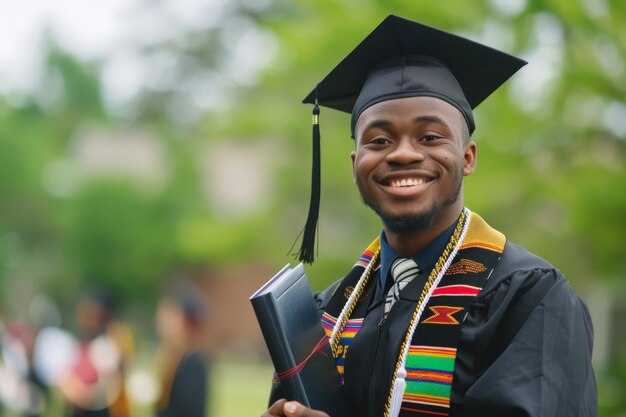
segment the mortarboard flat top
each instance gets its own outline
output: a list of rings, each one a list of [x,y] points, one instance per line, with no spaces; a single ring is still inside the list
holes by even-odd
[[[319,105],[350,113],[356,111],[360,114],[363,108],[355,109],[355,104],[371,71],[392,58],[412,55],[416,55],[434,58],[445,66],[454,77],[462,89],[458,95],[473,109],[525,64],[524,60],[454,34],[446,32],[394,15],[390,15],[332,70],[302,102],[307,103],[315,103],[317,97]]]

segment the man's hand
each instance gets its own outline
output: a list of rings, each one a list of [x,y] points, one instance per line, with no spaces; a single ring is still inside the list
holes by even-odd
[[[330,417],[326,413],[308,408],[296,401],[288,401],[284,399],[280,399],[273,404],[261,417]]]

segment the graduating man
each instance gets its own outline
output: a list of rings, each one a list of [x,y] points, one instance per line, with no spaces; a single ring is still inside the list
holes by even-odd
[[[597,417],[597,392],[591,362],[593,331],[588,309],[570,288],[562,274],[549,263],[514,244],[463,205],[463,179],[475,170],[477,146],[470,138],[475,128],[472,110],[526,63],[490,47],[395,16],[389,16],[319,84],[304,102],[317,104],[352,113],[351,127],[356,149],[351,154],[354,180],[364,201],[382,220],[383,229],[344,278],[316,296],[322,315],[321,319],[335,357],[350,414],[358,417],[405,416],[514,416]],[[293,401],[285,401],[278,382],[273,388],[270,408],[264,416],[327,416]],[[304,242],[304,258],[311,257],[311,236]],[[315,220],[309,223],[308,231],[315,230]]]

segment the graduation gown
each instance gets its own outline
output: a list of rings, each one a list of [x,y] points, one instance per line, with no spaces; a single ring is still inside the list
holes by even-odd
[[[191,352],[184,356],[176,369],[170,385],[162,388],[167,391],[161,394],[166,396],[166,400],[156,411],[156,417],[204,417],[206,414],[208,390],[208,374],[206,358],[198,352]]]
[[[560,272],[544,260],[507,241],[502,255],[479,294],[471,302],[461,323],[451,389],[449,416],[508,417],[597,417],[597,392],[591,361],[593,330],[588,309],[572,290]],[[381,323],[384,296],[379,285],[371,285],[354,310],[353,316],[363,317],[363,322],[344,357],[344,391],[353,416],[382,417],[400,348],[421,289],[416,279],[407,286],[385,320]],[[341,286],[341,280],[315,296],[323,313],[337,289]],[[280,386],[274,385],[271,402],[281,397]],[[423,415],[403,410],[400,415]],[[378,271],[370,278],[378,283]]]

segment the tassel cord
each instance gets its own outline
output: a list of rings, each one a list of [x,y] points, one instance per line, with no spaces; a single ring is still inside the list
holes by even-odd
[[[321,188],[321,143],[319,121],[320,110],[316,103],[313,110],[312,142],[313,146],[312,153],[311,195],[307,220],[304,228],[299,256],[299,261],[311,264],[314,260],[315,254],[316,232],[318,225]]]

